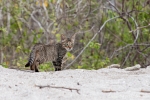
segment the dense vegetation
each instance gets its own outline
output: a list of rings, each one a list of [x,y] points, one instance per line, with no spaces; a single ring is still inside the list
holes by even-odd
[[[150,64],[150,27],[150,0],[0,0],[0,63],[6,67],[12,67],[23,68],[28,59],[29,54],[31,49],[34,44],[39,42],[47,44],[48,43],[52,43],[60,41],[60,34],[65,34],[70,36],[74,34],[74,33],[78,33],[75,46],[72,52],[67,53],[65,66],[72,68],[97,69],[101,68],[113,63],[119,63],[123,67],[127,67],[138,63],[145,67]],[[41,70],[52,70],[51,64],[41,64]]]

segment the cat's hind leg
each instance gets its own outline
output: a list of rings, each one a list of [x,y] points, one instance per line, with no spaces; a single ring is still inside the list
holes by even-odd
[[[36,61],[35,68],[35,72],[39,72],[38,67],[39,66],[39,62]]]
[[[35,65],[34,62],[31,66],[30,64],[30,70],[34,70]]]

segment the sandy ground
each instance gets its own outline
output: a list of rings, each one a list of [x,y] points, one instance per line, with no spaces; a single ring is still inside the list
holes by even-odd
[[[110,69],[106,68],[98,70],[85,70],[81,69],[73,70],[65,70],[57,72],[44,72],[34,73],[30,71],[23,71],[12,69],[7,69],[0,66],[0,100],[150,100],[150,68],[145,69],[141,69],[137,71],[126,71],[123,69],[118,69],[114,68]]]

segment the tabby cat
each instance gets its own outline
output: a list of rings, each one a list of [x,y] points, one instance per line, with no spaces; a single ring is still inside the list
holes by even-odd
[[[52,44],[44,45],[46,44],[39,43],[35,44],[35,45],[32,50],[30,54],[30,56],[28,62],[25,66],[25,67],[29,67],[29,65],[31,70],[35,70],[35,72],[39,72],[38,67],[40,64],[50,61],[52,61],[53,65],[54,65],[55,71],[60,71],[61,69],[62,62],[63,58],[65,55],[67,51],[71,51],[73,48],[74,43],[75,39],[75,35],[77,34],[75,34],[70,38],[65,37],[67,36],[61,35],[61,41],[60,43]]]

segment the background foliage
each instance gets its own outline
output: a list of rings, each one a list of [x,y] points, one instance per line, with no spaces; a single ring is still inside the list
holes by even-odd
[[[150,45],[149,41],[150,37],[150,0],[27,0],[0,0],[0,63],[6,67],[24,68],[24,66],[28,59],[29,54],[31,49],[34,44],[39,42],[47,44],[61,41],[60,40],[60,34],[65,34],[69,36],[73,35],[74,33],[78,33],[73,51],[67,54],[65,64],[62,66],[67,66],[81,51],[87,44],[93,36],[97,33],[104,22],[109,19],[114,17],[119,16],[118,18],[111,21],[106,24],[103,29],[84,51],[81,55],[70,68],[98,69],[105,67],[110,64],[117,63],[121,64],[122,68],[133,65],[138,63],[145,67],[150,64]],[[53,70],[51,63],[40,65],[41,70],[46,71]]]

